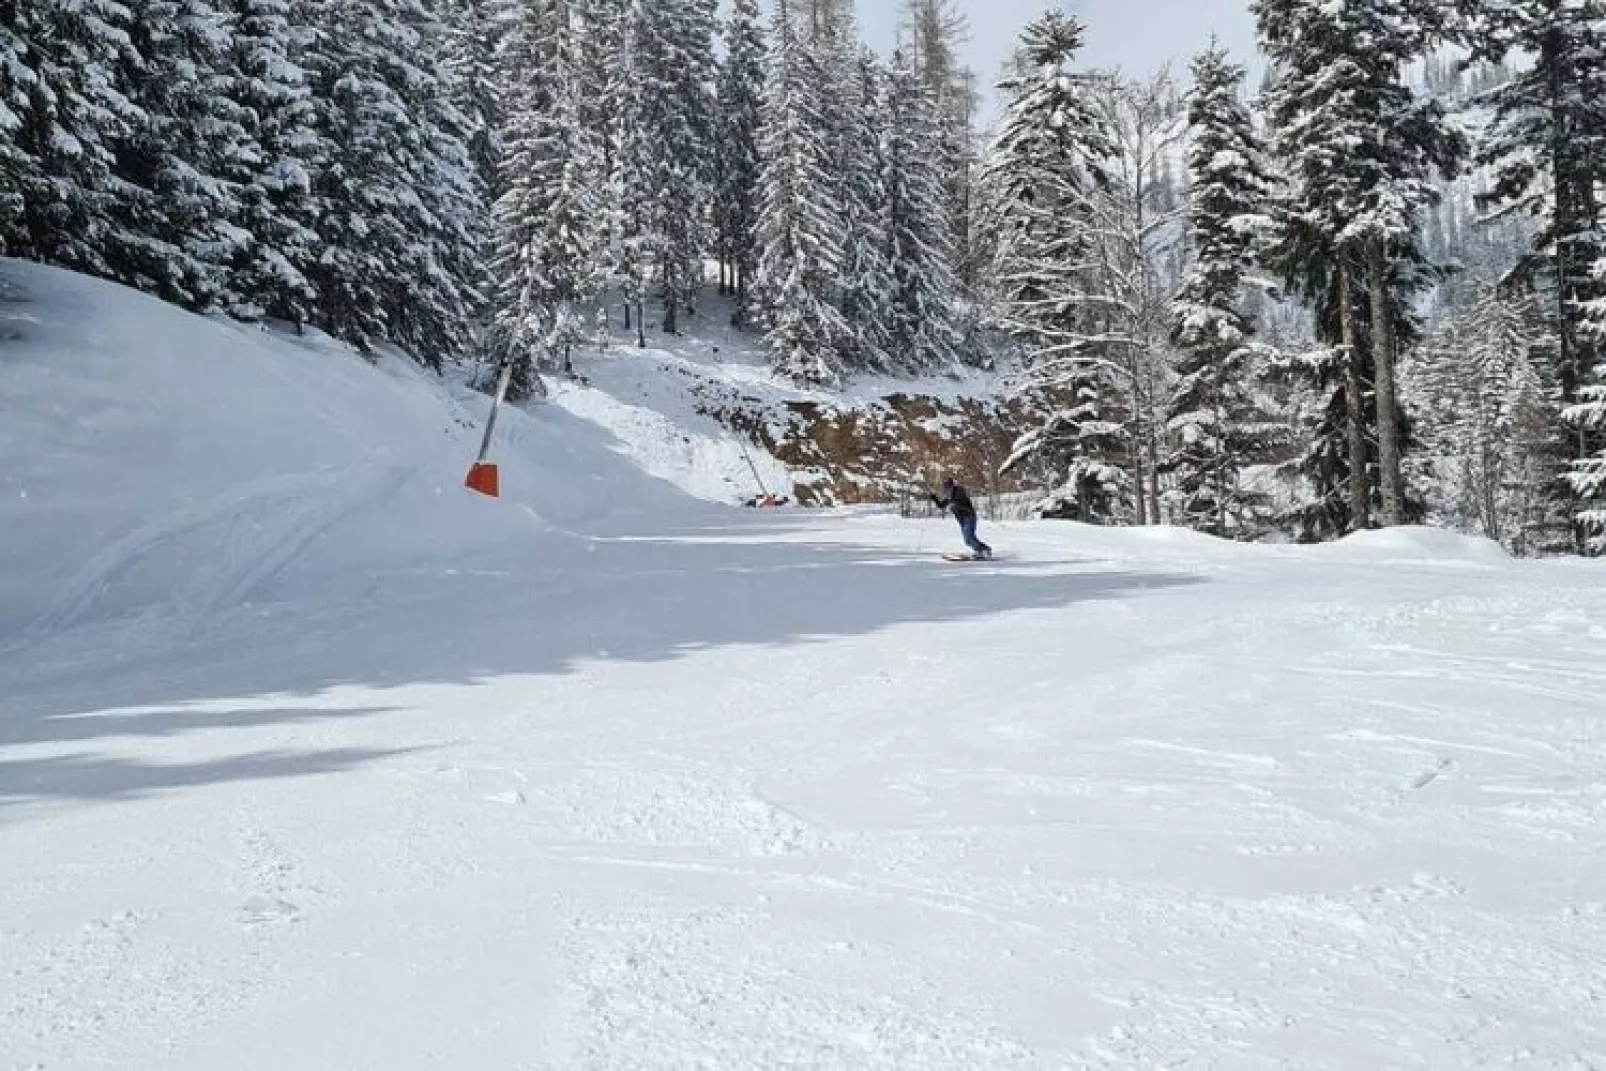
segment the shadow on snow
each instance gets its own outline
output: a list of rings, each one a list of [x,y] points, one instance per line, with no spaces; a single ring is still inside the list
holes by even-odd
[[[47,798],[127,798],[158,789],[329,773],[385,758],[396,752],[357,749],[317,752],[268,751],[192,765],[165,765],[92,754],[16,757],[16,748],[126,738],[169,738],[194,731],[267,727],[386,715],[385,707],[309,707],[290,701],[349,685],[374,690],[420,685],[474,685],[506,677],[592,673],[599,662],[658,662],[717,648],[793,646],[873,633],[906,624],[954,622],[1025,610],[1060,608],[1202,582],[1197,576],[1156,571],[1047,571],[1029,561],[953,565],[939,560],[936,545],[917,556],[911,552],[806,540],[807,523],[784,514],[737,514],[730,522],[650,537],[562,540],[531,547],[527,561],[370,575],[324,602],[285,602],[230,611],[189,632],[136,624],[65,635],[0,654],[0,805]]]

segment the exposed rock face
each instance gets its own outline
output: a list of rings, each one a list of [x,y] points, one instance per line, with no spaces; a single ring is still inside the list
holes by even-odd
[[[1041,490],[1043,485],[1029,473],[998,474],[1016,440],[1039,420],[1029,401],[979,397],[946,398],[900,393],[862,400],[769,402],[710,387],[696,390],[701,411],[739,432],[786,464],[796,474],[790,497],[800,505],[817,506],[899,502],[922,496],[950,473],[979,497]]]

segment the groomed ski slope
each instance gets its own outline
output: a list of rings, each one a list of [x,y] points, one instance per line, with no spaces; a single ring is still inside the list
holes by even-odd
[[[387,361],[376,371],[315,340],[289,341],[187,317],[99,283],[0,262],[0,368],[0,1071],[848,1067],[1606,1068],[1606,587],[1597,564],[1509,562],[1486,544],[1431,531],[1373,534],[1323,548],[1244,548],[1182,533],[1021,524],[983,527],[1009,561],[948,565],[954,526],[866,512],[753,512],[713,507],[641,472],[609,429],[556,404],[509,416],[500,455],[509,496],[493,504],[458,491],[483,402]]]

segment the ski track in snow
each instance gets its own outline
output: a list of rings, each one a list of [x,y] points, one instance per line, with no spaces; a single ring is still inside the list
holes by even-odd
[[[198,619],[238,605],[289,564],[316,538],[340,520],[393,496],[406,476],[400,467],[376,467],[368,472],[348,470],[275,478],[242,488],[140,527],[102,551],[66,584],[63,592],[32,626],[36,637],[59,633],[88,619],[144,563],[164,572],[174,559],[194,562],[176,589],[170,589],[163,600],[169,610],[178,608]]]

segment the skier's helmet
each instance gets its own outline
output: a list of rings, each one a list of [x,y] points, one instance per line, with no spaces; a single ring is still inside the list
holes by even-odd
[[[942,486],[945,491],[951,492],[956,485],[956,479],[951,475],[946,475],[942,481]]]

